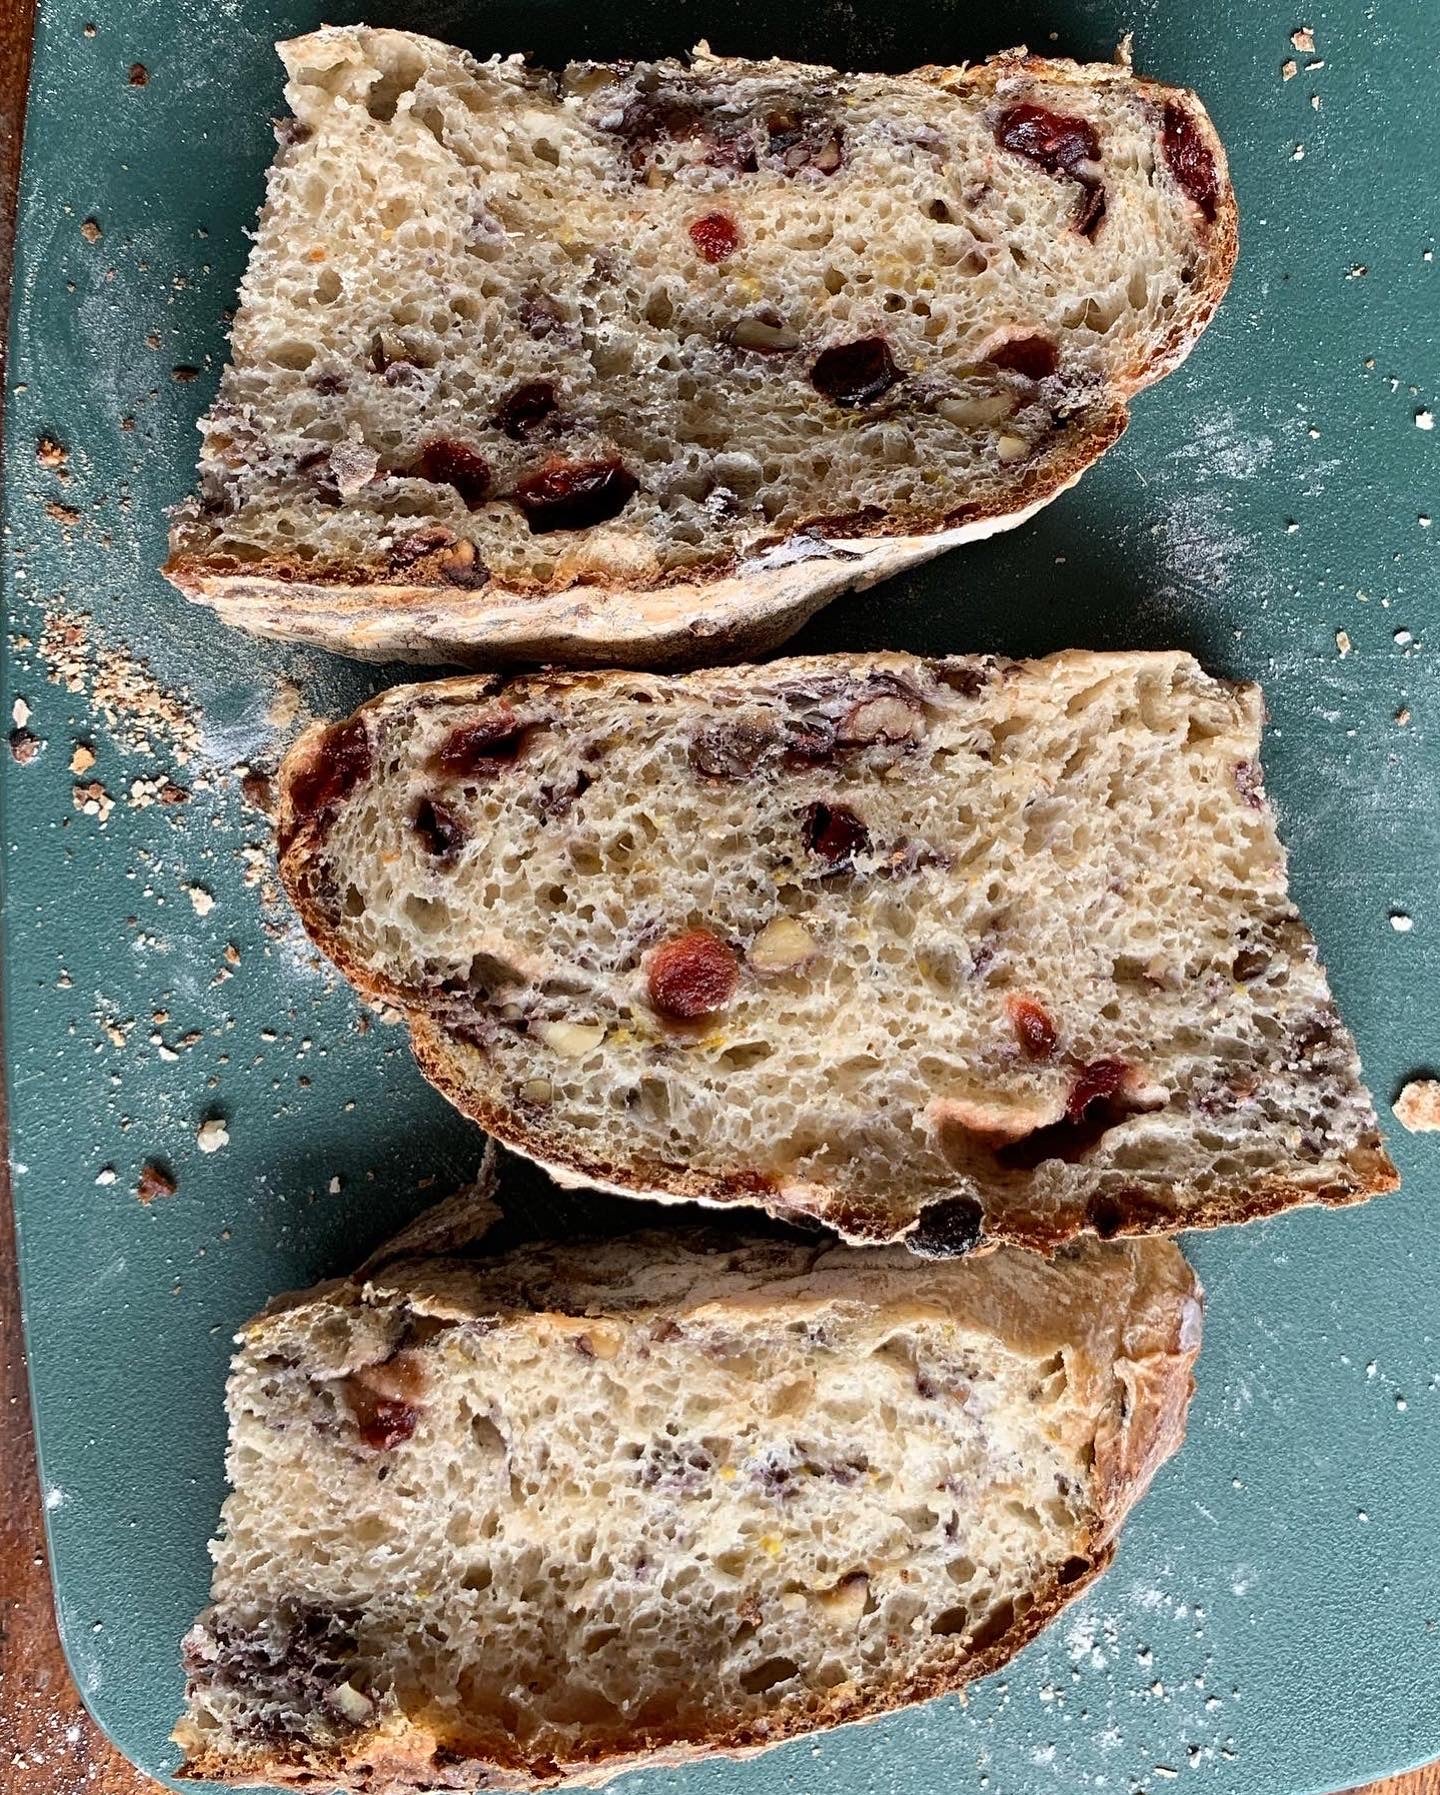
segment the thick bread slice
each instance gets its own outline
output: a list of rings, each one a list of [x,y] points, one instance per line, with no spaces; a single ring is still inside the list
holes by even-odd
[[[1200,1334],[1199,1287],[1169,1242],[1086,1244],[1051,1260],[1015,1251],[927,1267],[903,1252],[663,1234],[521,1251],[484,1268],[428,1260],[283,1301],[245,1330],[229,1386],[231,1486],[215,1553],[214,1602],[185,1642],[190,1700],[177,1732],[187,1776],[236,1782],[338,1784],[359,1789],[501,1788],[604,1779],[635,1761],[745,1752],[952,1690],[1005,1661],[1107,1565],[1122,1518],[1181,1439]]]
[[[1260,691],[1213,680],[1185,653],[1071,654],[1031,663],[889,654],[822,657],[676,677],[611,673],[455,680],[389,691],[343,723],[302,736],[282,766],[281,875],[308,930],[362,992],[403,1009],[425,1074],[481,1125],[567,1182],[815,1215],[854,1241],[901,1237],[928,1251],[964,1250],[982,1237],[1045,1245],[1090,1227],[1107,1234],[1229,1223],[1305,1202],[1345,1203],[1398,1183],[1312,942],[1287,894],[1285,860],[1260,783]]]
[[[561,78],[396,31],[345,26],[282,44],[294,118],[284,123],[219,395],[202,425],[201,496],[176,514],[167,573],[185,591],[246,628],[371,658],[648,664],[770,648],[832,595],[1019,521],[1072,483],[1124,429],[1130,396],[1182,360],[1224,294],[1236,252],[1236,214],[1222,149],[1196,96],[1135,78],[1128,68],[1006,55],[981,65],[876,77],[775,61],[575,65]]]

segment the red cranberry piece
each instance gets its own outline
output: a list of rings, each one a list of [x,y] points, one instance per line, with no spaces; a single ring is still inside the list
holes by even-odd
[[[1131,1068],[1124,1059],[1106,1058],[1087,1063],[1079,1069],[1067,1098],[1065,1115],[1072,1124],[1081,1122],[1092,1104],[1113,1098],[1124,1089],[1131,1075]]]
[[[734,254],[740,243],[740,235],[737,223],[728,213],[717,211],[697,219],[688,226],[688,234],[698,254],[708,263],[719,263]]]
[[[407,1402],[378,1396],[356,1378],[347,1378],[343,1385],[345,1401],[355,1422],[361,1442],[373,1451],[389,1451],[413,1436],[419,1421],[419,1411]]]
[[[871,842],[867,828],[853,810],[843,805],[830,805],[817,802],[811,804],[805,813],[804,834],[807,847],[837,870],[851,864],[857,855],[869,850]]]
[[[488,463],[471,447],[449,439],[437,438],[421,445],[418,466],[419,476],[426,481],[453,486],[469,510],[475,510],[483,504],[489,491],[491,477]]]
[[[1001,115],[995,129],[996,141],[1002,148],[1027,157],[1053,176],[1063,174],[1074,178],[1078,164],[1098,162],[1100,151],[1099,136],[1089,120],[1055,113],[1035,103],[1023,102],[1008,107]]]
[[[1214,222],[1220,186],[1218,167],[1212,152],[1190,112],[1175,100],[1165,103],[1163,114],[1162,147],[1165,159],[1180,187],[1200,209],[1205,218]]]
[[[615,518],[639,488],[636,476],[616,457],[573,463],[557,455],[517,482],[513,495],[533,533],[586,528]]]
[[[522,383],[504,397],[492,421],[494,425],[515,441],[523,439],[556,411],[558,403],[554,382],[546,380]]]
[[[677,1020],[693,1020],[716,1013],[728,1005],[738,985],[738,961],[731,948],[708,930],[694,929],[661,945],[651,956],[647,972],[649,1002],[657,1012]]]
[[[1096,129],[1088,120],[1055,113],[1035,103],[1025,102],[1010,106],[1001,114],[994,130],[997,143],[1003,148],[1027,157],[1053,176],[1066,176],[1079,182],[1082,189],[1072,221],[1074,228],[1086,237],[1092,236],[1105,214],[1106,203],[1105,188],[1085,166],[1099,161],[1100,143]]]
[[[838,405],[849,407],[863,406],[877,399],[903,378],[885,339],[879,336],[831,346],[820,353],[811,369],[811,381],[818,391]]]
[[[438,800],[423,796],[417,805],[413,818],[413,826],[430,854],[441,860],[453,859],[467,836],[464,824],[452,810]]]
[[[308,759],[288,782],[289,811],[292,821],[287,840],[302,821],[313,820],[319,825],[329,820],[337,808],[373,773],[373,755],[366,722],[358,717],[327,730],[312,749]]]
[[[1032,1061],[1045,1061],[1054,1058],[1058,1045],[1058,1034],[1054,1023],[1047,1010],[1033,998],[1017,996],[1008,1000],[1007,1007],[1024,1056]]]
[[[509,705],[501,704],[488,715],[453,730],[432,756],[431,765],[437,771],[456,779],[493,777],[517,758],[526,726]]]
[[[1057,347],[1051,340],[1041,335],[1013,336],[991,352],[987,359],[992,365],[1017,372],[1029,379],[1037,382],[1057,372],[1059,360]]]

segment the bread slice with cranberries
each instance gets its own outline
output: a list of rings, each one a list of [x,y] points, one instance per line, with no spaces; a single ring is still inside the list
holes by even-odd
[[[1123,1518],[1182,1439],[1202,1321],[1195,1278],[1171,1242],[1088,1243],[1051,1260],[1014,1250],[924,1267],[902,1251],[738,1238],[718,1228],[519,1249],[488,1264],[414,1261],[280,1301],[243,1331],[228,1388],[230,1493],[215,1551],[213,1603],[187,1638],[182,1775],[220,1781],[378,1790],[509,1789],[606,1780],[623,1768],[752,1751],[948,1692],[1003,1663],[1107,1566]]]
[[[634,1194],[745,1204],[821,1219],[849,1239],[961,1251],[983,1238],[1049,1246],[1090,1227],[1106,1235],[1234,1222],[1302,1202],[1346,1203],[1398,1182],[1312,942],[1287,893],[1285,859],[1261,785],[1259,690],[1210,679],[1186,653],[1066,653],[1036,663],[845,654],[676,676],[613,672],[470,678],[390,690],[345,721],[303,735],[281,767],[281,873],[306,928],[363,993],[403,1011],[424,1073],[482,1127],[564,1179]]]
[[[976,67],[858,76],[806,65],[717,59],[572,67],[559,77],[399,32],[345,26],[283,44],[289,105],[218,397],[204,421],[199,497],[175,514],[168,574],[186,592],[246,628],[370,658],[640,665],[757,652],[782,640],[829,597],[1021,520],[1074,482],[1124,430],[1130,398],[1183,359],[1225,291],[1236,251],[1236,210],[1220,142],[1196,96],[1135,78],[1129,68],[1007,55]]]

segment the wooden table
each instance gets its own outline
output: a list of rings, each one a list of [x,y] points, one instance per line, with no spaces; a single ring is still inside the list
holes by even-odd
[[[0,1766],[27,1795],[136,1795],[159,1788],[111,1747],[83,1708],[62,1656],[51,1600],[29,1414],[15,1266],[15,1246],[7,1163],[0,1171]],[[34,0],[0,0],[0,378],[4,369],[11,243]],[[1440,1795],[1440,1763],[1409,1775],[1370,1786],[1363,1795]]]

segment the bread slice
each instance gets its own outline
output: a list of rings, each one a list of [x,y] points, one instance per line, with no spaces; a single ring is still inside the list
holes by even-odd
[[[1124,429],[1130,397],[1183,359],[1225,291],[1236,251],[1236,212],[1221,145],[1196,96],[1135,78],[1128,68],[1006,55],[974,68],[928,68],[897,77],[721,59],[572,67],[559,77],[394,31],[345,26],[282,44],[290,105],[233,331],[232,362],[204,422],[200,498],[176,514],[167,573],[182,589],[245,628],[369,658],[641,664],[758,652],[779,642],[830,596],[1021,520],[1075,481]]]
[[[281,768],[281,873],[306,928],[363,993],[404,1011],[422,1070],[481,1126],[564,1179],[642,1195],[760,1204],[778,1215],[809,1213],[856,1242],[908,1238],[924,1251],[961,1251],[986,1238],[1046,1246],[1089,1228],[1108,1234],[1230,1223],[1303,1202],[1346,1203],[1398,1182],[1310,938],[1287,894],[1285,860],[1260,782],[1260,691],[1212,679],[1185,653],[1069,653],[1034,663],[848,654],[678,676],[613,673],[471,678],[391,690],[341,723],[302,736]]]
[[[1005,1661],[1107,1565],[1123,1517],[1182,1438],[1200,1332],[1199,1287],[1169,1242],[1087,1244],[1050,1261],[1017,1250],[927,1267],[904,1252],[665,1233],[522,1250],[487,1266],[414,1261],[280,1302],[243,1331],[229,1386],[229,1480],[210,1608],[187,1638],[188,1709],[176,1732],[187,1777],[390,1790],[598,1783],[635,1761],[740,1753],[951,1691]]]

